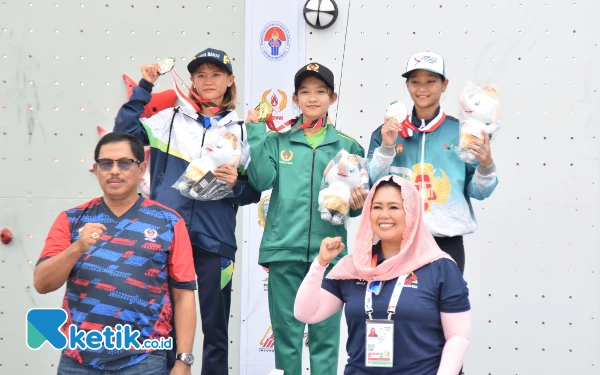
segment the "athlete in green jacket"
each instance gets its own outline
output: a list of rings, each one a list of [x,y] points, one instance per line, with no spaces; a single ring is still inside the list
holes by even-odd
[[[265,122],[258,122],[258,113],[250,109],[247,122],[257,123],[247,125],[248,139],[251,149],[251,162],[248,170],[249,184],[258,191],[272,190],[266,223],[259,254],[259,264],[269,268],[269,312],[276,342],[275,349],[276,367],[288,375],[300,375],[302,371],[302,346],[305,324],[294,318],[294,304],[297,291],[308,270],[311,263],[319,253],[321,241],[326,237],[340,237],[346,242],[347,232],[343,225],[335,226],[321,218],[317,200],[324,171],[328,163],[343,149],[352,154],[364,157],[364,148],[353,139],[335,129],[327,116],[327,108],[337,100],[337,94],[333,92],[334,82],[333,73],[323,65],[312,63],[300,68],[294,79],[295,89],[293,100],[301,109],[302,115],[287,133],[267,132]],[[339,336],[341,311],[319,324],[309,325],[311,374],[336,375],[338,366]],[[353,190],[350,202],[350,217],[360,215],[366,192],[362,187]],[[345,249],[332,264],[348,253]]]

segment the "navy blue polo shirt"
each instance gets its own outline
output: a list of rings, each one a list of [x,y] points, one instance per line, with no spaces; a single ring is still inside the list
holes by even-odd
[[[470,310],[467,285],[455,263],[448,259],[442,258],[420,268],[408,275],[398,303],[396,312],[393,316],[394,326],[394,368],[369,368],[365,367],[366,316],[364,304],[365,300],[366,282],[359,280],[341,280],[323,279],[322,288],[344,301],[345,306],[345,316],[348,327],[348,339],[346,348],[349,358],[343,374],[350,375],[393,374],[412,375],[436,375],[440,363],[443,348],[446,342],[441,322],[440,313],[456,313]],[[385,282],[379,295],[373,294],[373,319],[387,319],[387,309],[397,278]],[[378,254],[378,264],[384,261],[379,243],[373,247],[373,252]]]

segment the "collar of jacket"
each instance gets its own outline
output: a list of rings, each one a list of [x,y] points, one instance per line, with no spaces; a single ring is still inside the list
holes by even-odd
[[[303,118],[301,116],[291,129],[290,139],[292,142],[305,144],[310,147],[310,144],[308,143],[304,134],[304,129],[295,128],[296,125],[302,124]],[[331,118],[327,117],[327,129],[325,138],[322,143],[318,147],[325,145],[339,142],[339,137],[337,132],[331,122]]]
[[[412,114],[410,117],[411,121],[411,123],[417,127],[418,129],[422,125],[421,121],[422,120],[417,117],[415,107],[413,107]],[[439,115],[442,106],[438,106],[433,117],[429,119],[425,119],[425,124],[428,125],[432,121]]]
[[[231,111],[220,120],[218,121],[217,125],[227,125],[232,122],[236,122],[240,121],[235,110]],[[182,106],[181,105],[180,110],[184,115],[197,121],[198,121],[199,115],[199,114],[194,111],[195,110],[189,108],[186,106]]]
[[[446,115],[441,108],[441,106],[438,106],[435,113],[433,118],[429,119],[418,119],[414,106],[409,120],[408,118],[402,123],[407,127],[413,131],[425,133],[433,132],[445,121]],[[409,137],[412,136],[412,132],[409,132]],[[403,135],[404,139],[406,137]]]

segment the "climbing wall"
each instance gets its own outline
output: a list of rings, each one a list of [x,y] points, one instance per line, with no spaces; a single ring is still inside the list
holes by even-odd
[[[337,128],[358,139],[367,149],[372,131],[381,124],[388,104],[396,99],[411,107],[412,103],[401,74],[410,56],[419,51],[433,50],[445,58],[449,88],[442,97],[442,105],[448,114],[458,116],[458,100],[465,81],[470,80],[479,85],[494,83],[498,85],[501,104],[502,129],[490,147],[498,169],[500,183],[491,198],[473,205],[480,226],[474,234],[466,236],[466,279],[469,284],[473,316],[473,333],[464,369],[466,375],[493,374],[600,374],[598,290],[600,235],[600,163],[599,80],[598,75],[600,26],[596,20],[600,4],[594,1],[504,1],[486,0],[469,2],[449,1],[340,1],[340,15],[335,25],[325,30],[306,29],[306,61],[318,61],[333,69],[340,98],[330,113],[337,111]]]
[[[97,125],[111,132],[118,109],[127,99],[127,88],[121,75],[126,74],[136,83],[141,77],[140,66],[169,56],[176,57],[176,68],[186,81],[188,60],[205,47],[213,47],[225,50],[232,60],[241,106],[244,88],[244,2],[228,0],[171,1],[157,0],[151,2],[138,0],[118,1],[62,0],[40,1],[1,0],[0,8],[0,228],[9,227],[15,237],[9,245],[0,245],[0,374],[55,374],[60,354],[47,345],[35,352],[28,349],[25,340],[25,314],[31,307],[60,307],[64,289],[45,295],[37,294],[32,285],[33,270],[50,226],[60,211],[70,208],[101,194],[97,181],[89,169],[93,162],[93,150],[99,138]],[[234,276],[234,290],[230,329],[230,372],[238,374],[239,300],[238,296],[240,277]],[[199,319],[194,350],[197,372],[201,367],[202,336]],[[155,93],[173,89],[169,76],[158,79]]]

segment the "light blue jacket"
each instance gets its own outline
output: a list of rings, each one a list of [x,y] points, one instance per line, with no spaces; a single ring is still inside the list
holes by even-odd
[[[470,198],[482,200],[490,196],[498,184],[495,165],[485,169],[465,162],[453,150],[459,143],[459,121],[453,117],[447,116],[438,128],[430,132],[415,131],[409,139],[398,136],[395,147],[382,146],[381,125],[372,134],[368,153],[369,161],[369,173],[372,184],[385,175],[394,174],[413,181],[421,193],[424,202],[425,222],[432,235],[440,237],[450,237],[464,235],[474,232],[477,225]],[[427,130],[434,124],[426,120],[417,120],[413,113],[412,123],[418,128]]]

